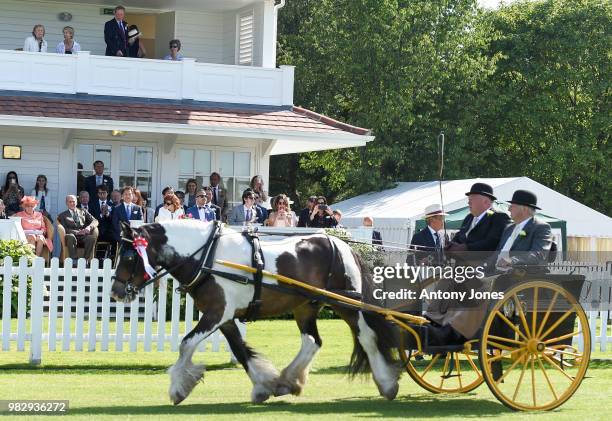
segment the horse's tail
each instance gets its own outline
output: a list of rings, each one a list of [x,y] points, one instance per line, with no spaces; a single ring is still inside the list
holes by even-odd
[[[377,347],[387,363],[392,366],[398,366],[398,358],[397,354],[398,340],[398,332],[397,327],[383,317],[383,315],[377,313],[365,311],[361,313],[368,326],[376,333],[377,343]],[[353,331],[353,338],[354,346],[350,361],[348,372],[351,377],[361,374],[366,374],[371,372],[369,360],[367,355],[363,347],[357,337],[358,331]],[[383,304],[374,298],[373,293],[375,286],[369,269],[363,260],[353,250],[353,256],[359,265],[362,279],[362,302],[380,306]]]

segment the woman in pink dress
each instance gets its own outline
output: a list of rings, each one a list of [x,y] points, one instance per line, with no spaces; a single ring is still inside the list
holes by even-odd
[[[47,230],[45,219],[42,213],[34,210],[38,202],[35,197],[29,196],[25,196],[21,201],[21,205],[24,210],[15,214],[14,216],[21,217],[21,224],[26,236],[27,241],[35,247],[36,256],[42,256],[43,248],[46,246],[50,253],[53,249],[52,239],[46,238]]]
[[[273,211],[269,215],[268,219],[263,223],[268,226],[279,227],[293,227],[297,226],[297,218],[294,212],[290,210],[288,197],[284,194],[280,194],[274,198],[272,203]]]

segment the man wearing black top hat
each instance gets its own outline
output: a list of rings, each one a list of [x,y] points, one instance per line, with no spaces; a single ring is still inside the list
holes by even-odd
[[[526,190],[516,190],[509,202],[511,205],[509,209],[514,224],[507,227],[502,236],[495,253],[489,261],[489,265],[502,272],[509,271],[513,266],[541,267],[546,263],[552,244],[551,226],[535,217],[536,210],[540,209],[537,205],[537,198],[535,194]]]
[[[494,253],[505,229],[510,223],[510,219],[507,213],[496,210],[491,206],[496,198],[490,185],[478,182],[472,185],[470,191],[466,193],[470,210],[470,214],[464,219],[460,230],[453,238],[447,249],[448,254],[473,265],[483,264],[489,256]]]

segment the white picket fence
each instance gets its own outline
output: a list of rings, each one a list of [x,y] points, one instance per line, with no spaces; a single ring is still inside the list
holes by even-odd
[[[88,269],[84,259],[79,259],[77,267],[73,268],[71,259],[67,259],[61,269],[57,258],[52,259],[50,267],[45,269],[43,258],[36,258],[30,267],[26,258],[21,258],[15,267],[10,257],[6,257],[0,270],[2,278],[2,320],[1,325],[2,351],[11,350],[11,342],[16,342],[16,351],[24,351],[29,341],[30,363],[37,364],[41,362],[43,346],[46,342],[48,351],[125,351],[134,352],[139,351],[166,350],[177,351],[181,340],[195,325],[193,299],[187,294],[181,321],[181,294],[177,292],[178,282],[167,275],[159,281],[159,291],[167,291],[170,282],[172,289],[170,326],[167,330],[166,315],[167,294],[158,294],[158,300],[154,301],[154,285],[148,285],[140,298],[128,304],[115,302],[110,296],[113,275],[112,260],[104,260],[101,268],[95,258]],[[216,331],[202,342],[198,349],[203,352],[210,345],[212,352],[219,352],[223,348],[235,360],[226,340],[220,332]],[[16,325],[11,316],[11,295],[14,288],[17,292],[17,314]],[[246,337],[246,326],[238,322],[242,336]],[[139,333],[139,322],[144,322],[144,330]],[[124,329],[124,322],[129,322],[129,329]],[[158,324],[154,332],[154,319]]]

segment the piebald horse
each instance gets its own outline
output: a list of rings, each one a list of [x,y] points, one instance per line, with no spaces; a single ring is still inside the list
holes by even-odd
[[[261,403],[270,397],[290,394],[299,395],[305,385],[311,362],[323,344],[315,324],[322,303],[311,297],[274,290],[262,287],[259,317],[264,318],[292,311],[301,334],[301,348],[292,362],[279,373],[271,363],[255,352],[243,341],[234,319],[243,317],[253,297],[254,285],[237,282],[223,277],[223,273],[254,276],[216,263],[212,267],[218,273],[198,275],[204,277],[190,293],[202,316],[195,328],[184,337],[180,345],[180,355],[177,361],[168,371],[171,381],[169,395],[172,402],[177,405],[187,397],[204,374],[205,366],[192,363],[192,356],[198,343],[219,328],[253,384],[251,399],[252,403]],[[322,234],[279,237],[261,235],[261,245],[266,271],[283,275],[327,290],[347,290],[362,294],[364,301],[377,304],[372,298],[373,283],[366,267],[348,245],[340,239]],[[144,225],[138,228],[122,225],[123,248],[133,246],[128,243],[140,238],[146,239],[146,257],[151,268],[167,271],[183,285],[190,284],[197,273],[198,268],[212,236],[217,235],[214,258],[252,266],[252,246],[241,232],[229,227],[217,228],[217,224],[191,220],[178,220]],[[354,346],[348,371],[352,375],[370,372],[381,395],[388,399],[394,399],[398,391],[399,366],[395,357],[396,339],[395,328],[379,315],[362,311],[330,302],[331,307],[349,326],[353,334]],[[143,258],[135,253],[123,253],[118,262],[112,287],[112,295],[115,300],[127,302],[134,300],[147,278]],[[278,285],[275,279],[264,277],[263,284]]]

